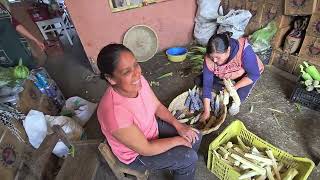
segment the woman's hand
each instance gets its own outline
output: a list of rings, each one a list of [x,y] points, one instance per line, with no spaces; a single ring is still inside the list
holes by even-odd
[[[186,125],[187,124],[180,124],[176,126],[176,129],[179,135],[185,139],[190,143],[192,143],[192,144],[196,142],[196,140],[199,140],[199,138],[197,134],[198,132],[199,134],[199,131]]]
[[[177,136],[178,145],[185,146],[191,148],[192,148],[192,144],[184,138],[180,136]]]
[[[203,111],[203,112],[200,117],[200,122],[206,122],[207,118],[208,120],[210,116],[210,112],[208,111]]]
[[[45,50],[45,46],[44,43],[38,40],[36,40],[34,41],[36,45],[40,48],[41,51],[44,51]]]

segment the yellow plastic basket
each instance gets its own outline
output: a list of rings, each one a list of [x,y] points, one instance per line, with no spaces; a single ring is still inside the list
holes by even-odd
[[[307,158],[296,157],[288,153],[277,148],[263,140],[254,134],[247,130],[243,123],[239,120],[235,120],[210,144],[208,154],[207,168],[213,173],[221,180],[238,180],[240,174],[236,171],[229,165],[224,162],[216,156],[212,151],[215,150],[221,145],[226,143],[229,141],[236,143],[237,142],[236,137],[239,136],[247,146],[254,146],[259,149],[271,149],[276,159],[282,162],[286,165],[288,165],[297,169],[299,173],[293,180],[306,180],[314,167],[314,162]]]

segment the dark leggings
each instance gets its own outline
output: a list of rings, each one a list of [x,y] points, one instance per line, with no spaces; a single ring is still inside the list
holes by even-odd
[[[163,153],[153,156],[143,156],[139,155],[136,160],[129,164],[130,168],[135,169],[140,171],[144,171],[147,169],[151,171],[162,170],[167,169],[172,171],[174,176],[174,180],[194,180],[196,162],[198,159],[197,152],[201,143],[202,135],[198,133],[199,140],[194,143],[192,149],[185,146],[178,146],[171,149]],[[166,138],[170,137],[179,136],[175,128],[169,124],[161,120],[158,120],[159,138]]]

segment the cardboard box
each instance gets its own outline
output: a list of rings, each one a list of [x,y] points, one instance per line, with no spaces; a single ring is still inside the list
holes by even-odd
[[[252,15],[252,16],[245,30],[245,34],[248,35],[249,35],[260,29],[262,26],[261,22],[264,0],[247,0],[245,9],[250,11]]]
[[[263,6],[263,8],[261,18],[261,26],[263,27],[267,25],[267,24],[278,16],[282,14],[281,9],[281,7],[279,6],[277,6],[271,3],[265,3]]]
[[[306,36],[303,42],[301,49],[299,53],[299,57],[306,59],[310,62],[317,65],[320,65],[320,37]]]
[[[264,0],[247,0],[245,5],[245,9],[250,11],[252,15],[252,16],[249,23],[256,23],[260,24],[261,23],[262,13],[263,8]]]
[[[17,103],[17,109],[21,112],[25,114],[27,114],[31,109],[40,111],[47,115],[57,115],[59,111],[53,101],[47,96],[41,93],[40,91],[34,84],[31,80],[26,80],[24,84],[24,89],[19,95],[19,100]]]
[[[270,22],[277,17],[282,15],[284,10],[284,2],[282,1],[276,1],[272,0],[268,1],[260,0],[247,0],[246,3],[246,9],[250,11],[252,15],[252,16],[248,25],[246,28],[245,33],[247,35],[249,35],[260,29],[265,26]]]
[[[272,42],[271,43],[271,44],[274,50],[275,49],[280,49],[282,50],[285,40],[286,37],[290,32],[292,28],[289,26],[287,26],[287,27],[279,29],[276,34],[273,38]]]
[[[22,157],[24,157],[24,151],[26,144],[22,142],[20,142],[16,136],[11,132],[7,126],[4,126],[1,122],[0,125],[0,132],[1,136],[0,141],[0,152],[1,156],[0,171],[0,175],[1,179],[15,179],[15,177],[22,162]],[[26,142],[28,142],[28,139],[26,135],[25,131],[23,127],[19,122],[20,121],[13,120],[11,121],[20,133],[19,133],[22,139]]]
[[[292,24],[294,20],[294,16],[280,15],[282,16],[277,16],[275,19],[276,23],[278,28],[280,29],[290,26],[292,26]]]
[[[246,0],[221,0],[221,6],[222,4],[224,14],[226,14],[232,9],[238,10],[241,9],[245,9],[246,5]]]
[[[296,67],[294,69],[293,74],[299,76],[301,74],[300,71],[300,65],[302,65],[304,61],[308,62],[309,65],[314,65],[318,70],[319,72],[320,70],[320,65],[318,65],[314,64],[306,59],[302,58],[299,57],[297,63],[296,62]]]
[[[271,62],[274,66],[287,72],[292,73],[296,66],[297,60],[298,62],[298,57],[296,56],[291,55],[280,50],[275,50],[272,55]]]
[[[308,25],[307,31],[307,35],[316,37],[320,37],[320,10],[319,13],[312,14],[311,18]]]
[[[285,0],[285,7],[284,14],[287,15],[311,15],[315,8],[316,8],[317,4],[317,0]]]

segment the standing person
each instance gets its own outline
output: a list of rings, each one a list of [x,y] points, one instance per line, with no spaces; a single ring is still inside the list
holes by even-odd
[[[246,38],[241,38],[238,40],[231,38],[231,33],[225,31],[225,33],[213,35],[209,40],[207,45],[203,68],[203,93],[204,111],[201,117],[201,121],[207,120],[210,115],[210,101],[212,97],[211,93],[213,89],[220,89],[223,87],[220,83],[223,78],[235,80],[234,88],[236,89],[242,103],[247,97],[254,86],[256,82],[260,77],[264,69],[263,63],[261,61],[254,52],[251,46],[247,41]],[[232,106],[229,108],[229,112],[232,116],[239,112],[239,107]]]
[[[0,66],[9,67],[17,65],[20,58],[22,58],[24,65],[31,69],[36,67],[37,63],[33,60],[32,56],[27,48],[23,43],[18,33],[22,36],[32,41],[39,47],[41,51],[44,51],[45,47],[42,41],[41,41],[36,38],[22,25],[13,17],[11,15],[9,11],[5,7],[1,2],[0,4]]]
[[[179,122],[158,99],[153,92],[148,83],[141,73],[141,69],[132,52],[122,44],[109,44],[100,51],[97,62],[98,67],[101,73],[101,77],[108,82],[109,86],[101,100],[97,112],[98,118],[102,131],[106,138],[113,152],[118,159],[133,169],[144,171],[145,170],[159,170],[168,169],[172,171],[175,180],[193,180],[195,173],[195,165],[198,158],[197,153],[201,140],[201,135],[199,131]]]

